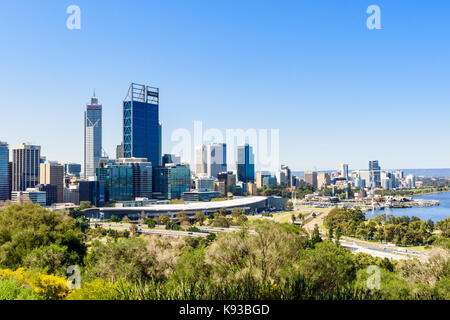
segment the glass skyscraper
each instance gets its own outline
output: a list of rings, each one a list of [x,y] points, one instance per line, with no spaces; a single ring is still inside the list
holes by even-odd
[[[151,162],[154,167],[158,166],[161,162],[160,156],[161,152],[161,128],[159,120],[159,89],[147,86],[131,83],[128,93],[123,103],[123,131],[124,157],[129,158],[133,157],[138,158],[146,158]]]
[[[109,164],[104,167],[97,168],[97,177],[98,181],[103,181],[104,187],[105,201],[110,202],[129,201],[134,200],[133,187],[133,167],[127,164]]]
[[[378,160],[373,160],[375,161],[369,161],[369,169],[372,180],[373,178],[374,186],[377,187],[381,187],[381,168],[380,168]]]
[[[10,195],[9,194],[9,168],[8,170],[9,164],[9,151],[8,144],[5,142],[1,142],[0,140],[0,201],[4,201],[9,199]]]
[[[84,176],[87,178],[95,176],[96,170],[99,164],[99,160],[102,155],[102,105],[98,105],[98,98],[94,95],[91,99],[91,103],[86,106],[86,110],[84,116]]]
[[[246,183],[250,182],[254,182],[255,178],[255,168],[254,159],[253,148],[247,144],[243,146],[238,146],[238,154],[237,169],[238,181]]]

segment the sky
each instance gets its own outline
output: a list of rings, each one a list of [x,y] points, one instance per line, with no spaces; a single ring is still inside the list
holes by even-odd
[[[94,90],[103,106],[103,146],[109,157],[115,157],[115,147],[122,141],[122,102],[132,81],[160,88],[160,119],[163,125],[163,153],[171,153],[176,143],[170,138],[177,129],[184,128],[193,133],[195,121],[202,121],[204,130],[215,128],[225,133],[225,129],[279,129],[279,160],[296,171],[337,169],[340,163],[349,163],[351,168],[367,168],[369,160],[378,160],[383,168],[450,168],[450,130],[448,124],[450,117],[450,34],[450,1],[369,0],[247,1],[170,0],[158,1],[81,0],[63,1],[8,0],[0,2],[0,139],[13,146],[28,141],[42,146],[42,154],[50,160],[83,163],[83,111]],[[381,30],[369,30],[366,25],[368,5],[379,5],[381,12]],[[69,30],[66,26],[68,5],[78,5],[81,10],[81,30]]]

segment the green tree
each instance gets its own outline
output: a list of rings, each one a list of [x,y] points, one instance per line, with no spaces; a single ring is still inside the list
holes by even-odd
[[[150,218],[146,218],[144,221],[145,224],[150,228],[155,228],[156,224],[156,221],[154,219]]]
[[[159,224],[164,225],[166,225],[170,220],[170,218],[168,216],[162,215],[157,218],[159,222]]]
[[[111,217],[111,221],[117,223],[121,221],[120,217],[116,215],[112,215]]]
[[[214,218],[213,224],[213,228],[214,227],[228,228],[230,225],[228,219],[226,217],[219,215],[218,216]]]
[[[316,244],[322,242],[322,239],[320,235],[319,229],[317,224],[314,225],[313,234],[312,232],[310,243],[311,243],[311,247],[314,248]]]
[[[122,223],[130,223],[130,220],[128,216],[124,216],[122,219]]]
[[[81,201],[79,206],[81,210],[87,209],[92,207],[92,205],[90,201]]]
[[[292,202],[293,201],[287,201],[285,205],[285,210],[288,211],[292,211],[294,207],[294,206]]]
[[[201,226],[203,225],[205,220],[206,220],[206,214],[205,216],[204,212],[198,211],[200,212],[196,212],[194,216],[194,220]]]
[[[188,215],[186,211],[182,211],[177,214],[177,218],[180,223],[187,222],[189,223],[189,219]]]
[[[0,267],[7,267],[15,269],[24,266],[24,260],[34,249],[55,244],[62,247],[66,247],[70,260],[76,263],[81,264],[87,248],[83,242],[83,236],[80,230],[76,226],[75,219],[68,217],[64,217],[59,213],[50,211],[35,204],[28,203],[23,205],[14,204],[0,211]]]

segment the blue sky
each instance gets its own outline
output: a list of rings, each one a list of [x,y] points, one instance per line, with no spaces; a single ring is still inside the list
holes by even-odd
[[[202,120],[204,128],[232,129],[236,128],[280,129],[280,160],[296,170],[337,168],[340,162],[349,163],[351,168],[366,168],[369,159],[378,159],[383,168],[449,168],[450,70],[450,1],[317,0],[303,1],[113,1],[102,0],[42,1],[21,0],[0,2],[0,109],[0,139],[14,146],[26,140],[41,145],[43,154],[50,160],[83,162],[83,109],[95,88],[103,107],[103,146],[112,158],[122,137],[121,103],[131,81],[159,87],[161,91],[160,117],[163,124],[163,152],[171,152],[170,134],[177,128],[193,130],[194,120]],[[368,30],[366,8],[372,4],[380,5],[382,30]],[[81,30],[68,30],[66,8],[73,3],[81,8]]]

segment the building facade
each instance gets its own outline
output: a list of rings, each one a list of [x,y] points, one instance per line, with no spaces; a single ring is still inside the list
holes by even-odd
[[[7,143],[5,142],[0,141],[0,201],[5,201],[10,199],[10,195],[9,168],[9,147]]]
[[[64,166],[56,162],[47,161],[40,164],[40,185],[53,185],[57,187],[57,194],[56,203],[64,203]]]
[[[254,182],[255,178],[255,166],[253,148],[247,144],[243,146],[238,146],[237,151],[237,179],[245,184],[249,182]]]
[[[222,143],[217,143],[215,144],[211,144],[206,147],[207,165],[207,174],[212,177],[217,178],[220,172],[226,172],[227,170],[226,148],[226,144]]]
[[[206,145],[202,144],[201,145],[197,145],[195,148],[195,172],[197,175],[202,174],[207,174],[207,154]]]
[[[91,99],[91,103],[87,105],[84,115],[84,178],[94,177],[99,164],[99,160],[102,155],[102,105],[98,104],[98,99],[95,95]]]
[[[369,170],[374,183],[374,186],[377,187],[381,187],[381,168],[377,159],[373,161],[369,161]]]
[[[169,200],[176,199],[181,199],[184,192],[189,192],[191,184],[191,175],[189,167],[182,165],[167,165],[164,167],[158,167],[154,169],[154,191],[162,194],[164,198]]]
[[[40,155],[41,147],[39,146],[28,143],[23,143],[21,146],[13,147],[12,181],[12,191],[25,191],[29,188],[33,188],[39,183],[40,179]]]
[[[124,158],[145,158],[155,167],[161,163],[161,126],[159,120],[159,89],[147,86],[131,83],[128,93],[123,103],[123,132]]]
[[[304,174],[304,179],[306,183],[315,187],[317,187],[318,183],[317,178],[317,172],[315,171],[305,171]]]

